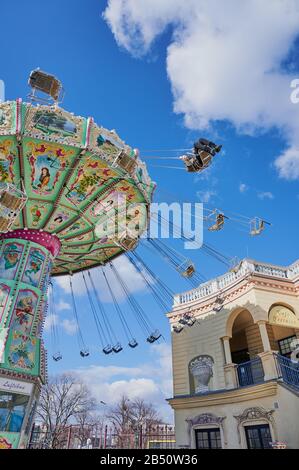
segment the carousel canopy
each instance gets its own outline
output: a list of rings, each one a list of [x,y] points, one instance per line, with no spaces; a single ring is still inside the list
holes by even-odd
[[[78,117],[56,106],[33,105],[18,101],[0,103],[0,182],[23,192],[26,198],[26,204],[21,205],[18,213],[14,213],[15,217],[8,230],[27,229],[41,230],[57,236],[61,243],[61,249],[53,267],[52,275],[61,275],[82,270],[103,264],[135,246],[141,233],[146,229],[153,192],[155,185],[149,178],[145,164],[140,161],[137,152],[123,142],[114,131],[109,131],[95,124],[92,118]],[[8,199],[3,196],[4,203]]]

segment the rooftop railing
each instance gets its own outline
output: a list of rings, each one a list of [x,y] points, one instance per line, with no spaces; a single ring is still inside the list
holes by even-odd
[[[275,278],[292,280],[299,276],[299,260],[288,267],[282,267],[264,263],[260,263],[252,260],[245,259],[240,263],[239,267],[220,276],[212,280],[202,284],[197,288],[191,290],[174,296],[174,306],[180,305],[210,297],[230,287],[231,287],[242,279],[252,274],[263,275]]]

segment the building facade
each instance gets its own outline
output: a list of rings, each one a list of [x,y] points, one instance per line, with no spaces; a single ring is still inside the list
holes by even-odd
[[[270,448],[280,443],[288,448],[299,449],[299,261],[286,268],[245,259],[233,270],[188,292],[175,296],[173,310],[168,315],[172,330],[173,396],[169,401],[175,413],[176,442],[179,448],[226,448],[231,449]]]

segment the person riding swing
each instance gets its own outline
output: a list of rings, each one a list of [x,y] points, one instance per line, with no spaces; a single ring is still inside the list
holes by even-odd
[[[215,155],[221,151],[222,146],[214,143],[204,138],[200,138],[199,140],[194,143],[193,150],[192,154],[183,155],[181,158],[185,165],[188,172],[199,172],[203,170],[208,167],[211,163],[212,159]]]

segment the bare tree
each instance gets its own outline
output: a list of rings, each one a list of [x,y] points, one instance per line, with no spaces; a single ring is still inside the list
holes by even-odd
[[[61,441],[65,435],[67,426],[70,422],[81,414],[87,414],[96,408],[96,401],[92,396],[86,385],[75,377],[69,374],[63,374],[50,379],[47,385],[42,388],[40,399],[36,414],[46,428],[50,436],[50,447],[55,448],[61,446]]]
[[[79,443],[80,448],[87,444],[87,439],[91,437],[93,434],[97,435],[98,431],[101,433],[103,432],[103,416],[95,413],[95,409],[86,409],[76,414],[75,419],[75,424],[73,428],[72,437],[77,439]]]
[[[122,396],[119,402],[115,406],[111,407],[106,417],[108,421],[112,424],[115,429],[119,431],[124,432],[129,430],[131,424],[132,410],[132,404],[127,396]]]
[[[154,406],[150,403],[145,402],[145,400],[139,398],[132,400],[123,395],[119,402],[115,406],[111,407],[105,418],[113,425],[117,438],[117,448],[131,447],[133,438],[134,441],[134,434],[140,433],[141,437],[144,431],[150,429],[152,426],[162,424],[163,422]],[[140,446],[142,446],[142,442],[140,442]]]
[[[141,427],[147,429],[151,428],[153,426],[158,425],[163,423],[163,422],[157,411],[154,407],[152,403],[148,403],[144,400],[140,398],[136,398],[132,403],[132,408],[131,417],[133,428],[138,431]]]

